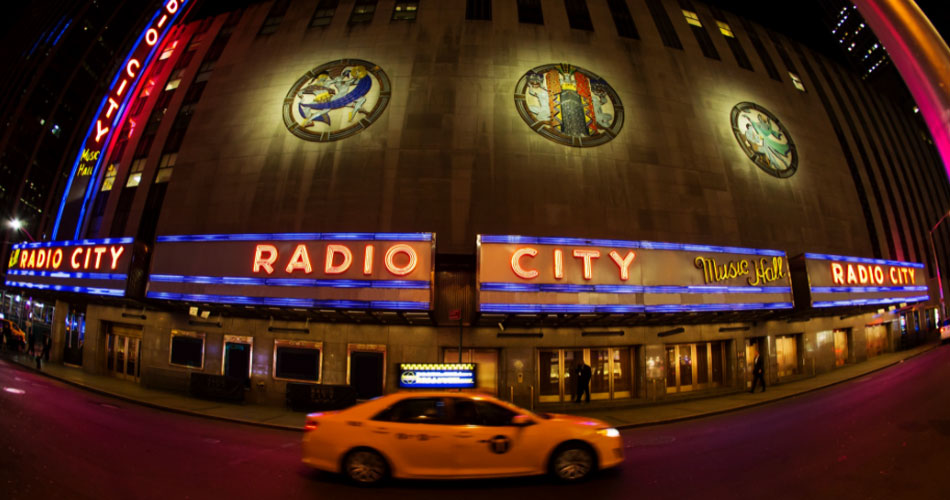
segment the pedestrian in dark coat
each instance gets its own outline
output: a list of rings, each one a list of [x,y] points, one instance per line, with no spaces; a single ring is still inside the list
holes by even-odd
[[[758,383],[761,382],[762,388],[762,392],[765,392],[766,386],[764,375],[764,360],[757,350],[756,352],[753,365],[753,381],[750,393],[754,393]]]
[[[577,383],[577,391],[575,401],[579,403],[584,396],[588,404],[590,401],[590,381],[592,377],[591,367],[582,361],[581,361],[576,371]]]

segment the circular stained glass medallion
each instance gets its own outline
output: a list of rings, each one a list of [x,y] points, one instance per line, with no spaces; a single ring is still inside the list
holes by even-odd
[[[539,134],[558,143],[576,147],[589,147],[603,144],[614,138],[622,128],[624,116],[623,106],[616,92],[606,81],[595,74],[582,68],[564,63],[538,66],[527,72],[517,83],[514,97],[517,110],[526,123]]]
[[[735,137],[745,154],[761,169],[767,173],[776,177],[785,178],[792,176],[797,171],[798,161],[797,149],[788,131],[772,113],[757,104],[742,101],[731,110],[731,124]]]
[[[342,59],[321,65],[309,71],[296,81],[283,101],[283,120],[289,131],[302,139],[320,142],[334,141],[351,136],[366,128],[381,116],[391,98],[391,85],[388,77],[379,66],[364,60],[354,59]]]

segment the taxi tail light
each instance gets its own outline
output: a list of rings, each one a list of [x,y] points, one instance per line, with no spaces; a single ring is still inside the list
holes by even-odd
[[[318,419],[312,416],[308,416],[304,428],[307,432],[308,431],[316,430],[319,425]]]

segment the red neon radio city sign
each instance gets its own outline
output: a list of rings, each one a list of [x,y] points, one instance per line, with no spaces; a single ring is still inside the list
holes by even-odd
[[[83,203],[79,209],[79,218],[76,222],[75,237],[78,237],[91,193],[95,192],[95,182],[101,166],[113,144],[116,130],[120,129],[128,114],[128,104],[141,87],[143,79],[157,51],[176,20],[181,18],[192,0],[166,0],[152,18],[114,77],[110,90],[101,103],[77,156],[55,221],[53,235],[58,235],[59,227],[67,202],[75,202],[82,199]]]
[[[830,262],[830,269],[833,283],[837,285],[854,285],[858,284],[865,285],[870,284],[879,285],[907,285],[916,283],[916,268],[910,267]]]
[[[358,258],[363,276],[372,276],[377,265],[381,265],[389,274],[399,277],[407,276],[415,271],[420,261],[417,251],[410,245],[403,243],[398,243],[379,249],[382,257],[381,262],[377,262],[377,246],[373,243],[362,245],[353,249],[349,245],[342,243],[332,243],[326,245],[322,256],[318,255],[317,266],[322,265],[322,272],[327,275],[341,275],[350,270]],[[311,254],[312,250],[306,244],[301,243],[296,246],[289,256],[280,254],[277,246],[270,244],[258,244],[255,248],[251,273],[271,275],[276,271],[282,271],[288,275],[300,274],[309,275],[315,271]]]

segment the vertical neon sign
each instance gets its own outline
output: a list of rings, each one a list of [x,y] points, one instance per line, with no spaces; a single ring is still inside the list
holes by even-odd
[[[113,144],[113,140],[125,119],[127,105],[138,92],[154,56],[174,24],[194,2],[190,0],[167,0],[151,18],[146,28],[139,36],[111,83],[109,92],[102,100],[79,150],[60,203],[52,232],[53,238],[57,238],[67,204],[74,204],[81,200],[81,205],[77,206],[78,214],[73,237],[79,240],[86,213],[97,187],[96,179],[102,164]]]

